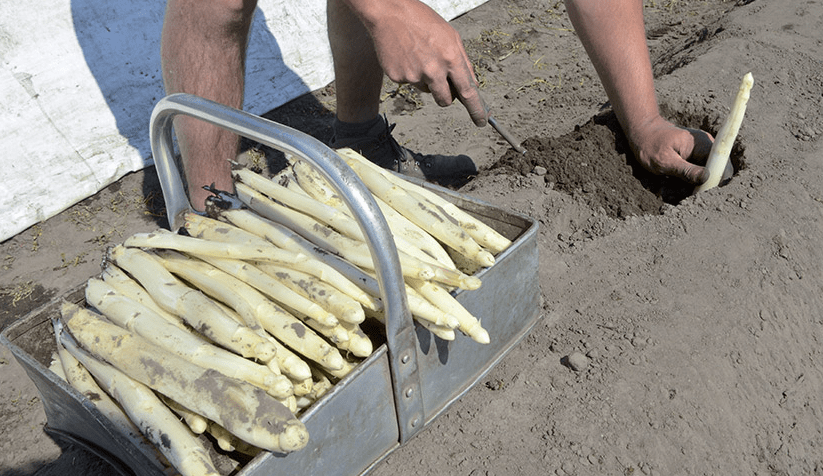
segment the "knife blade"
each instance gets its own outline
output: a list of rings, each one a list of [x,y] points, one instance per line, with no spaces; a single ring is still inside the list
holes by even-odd
[[[487,120],[490,125],[514,148],[514,150],[521,154],[526,154],[526,150],[519,141],[515,139],[507,129],[500,125],[496,119],[490,115]]]

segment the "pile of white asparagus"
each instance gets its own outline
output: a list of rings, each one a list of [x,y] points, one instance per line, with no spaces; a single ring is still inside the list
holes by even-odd
[[[188,213],[184,230],[135,234],[108,251],[102,274],[89,280],[85,290],[86,306],[64,303],[60,317],[54,320],[59,355],[52,368],[99,407],[151,460],[183,475],[218,475],[201,434],[208,433],[221,449],[253,455],[262,450],[285,453],[302,449],[310,438],[298,415],[316,401],[374,350],[372,340],[360,328],[367,318],[386,323],[374,266],[362,233],[344,202],[310,165],[294,159],[286,172],[272,180],[242,167],[234,172],[236,191],[245,208],[209,207],[209,217]],[[380,169],[347,148],[338,152],[365,183],[385,216],[396,242],[412,318],[442,339],[453,340],[457,331],[484,345],[491,340],[487,330],[451,294],[456,289],[476,290],[481,284],[474,271],[494,264],[495,256],[512,244],[508,239],[434,193]]]

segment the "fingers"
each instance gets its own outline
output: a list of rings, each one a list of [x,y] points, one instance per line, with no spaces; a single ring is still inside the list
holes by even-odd
[[[454,97],[451,85],[446,76],[437,76],[431,80],[426,84],[426,88],[432,95],[437,105],[441,107],[445,107],[452,104]]]
[[[686,129],[691,134],[693,142],[693,148],[691,154],[691,158],[693,162],[701,164],[705,162],[709,155],[714,141],[712,135],[704,131],[696,129]]]
[[[701,130],[695,129],[686,129],[690,136],[690,142],[688,146],[682,147],[677,156],[675,169],[671,175],[673,175],[695,185],[700,185],[708,180],[709,174],[707,169],[697,164],[705,164],[713,144],[713,139],[711,135]]]
[[[489,114],[489,110],[480,96],[477,93],[473,98],[463,97],[459,98],[461,102],[466,108],[469,115],[474,124],[479,127],[487,126]]]
[[[708,171],[701,165],[705,163],[712,147],[713,139],[711,135],[701,130],[681,128],[667,122],[659,122],[658,125],[644,131],[641,143],[634,144],[636,155],[645,168],[654,173],[674,177],[694,185],[702,184],[708,180]]]
[[[479,87],[472,66],[465,49],[461,49],[463,69],[460,76],[452,80],[454,84],[455,96],[463,104],[474,124],[479,127],[483,127],[488,123],[489,110],[479,92]]]
[[[489,114],[489,110],[484,100],[480,95],[476,82],[472,81],[471,83],[460,88],[455,86],[452,91],[454,95],[466,109],[471,119],[476,126],[483,127],[487,124]]]
[[[449,69],[446,76],[437,76],[426,84],[426,88],[430,92],[438,105],[442,107],[450,106],[455,98],[465,107],[472,121],[476,126],[481,127],[486,126],[489,113],[488,108],[480,95],[477,83],[470,64],[463,52],[463,62],[457,66]]]
[[[708,170],[704,167],[684,161],[683,167],[673,172],[671,175],[679,178],[693,185],[699,185],[707,181],[709,177]]]
[[[668,176],[682,180],[694,185],[698,185],[704,183],[708,178],[708,171],[702,166],[687,161],[680,152],[671,149],[650,160],[649,165],[644,165],[646,169],[655,174]]]
[[[473,122],[478,126],[486,126],[488,111],[478,91],[478,85],[468,56],[459,33],[430,7],[421,2],[414,0],[399,3],[404,12],[392,12],[378,21],[371,22],[369,31],[381,66],[385,74],[395,83],[410,83],[421,91],[431,93],[436,103],[441,107],[450,106],[456,98],[465,106]],[[396,4],[394,2],[372,2],[383,6]],[[398,18],[409,19],[400,23],[396,22]]]
[[[457,99],[466,109],[472,121],[476,126],[481,127],[487,125],[489,110],[485,102],[480,95],[479,90],[472,76],[472,81],[468,84],[463,79],[461,87],[455,86],[451,80],[446,80],[445,84],[441,81],[432,81],[428,83],[418,83],[414,85],[419,91],[431,93],[433,98],[438,106],[443,107],[451,105],[454,99]]]

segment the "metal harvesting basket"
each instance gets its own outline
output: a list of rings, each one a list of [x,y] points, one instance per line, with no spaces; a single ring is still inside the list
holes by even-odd
[[[537,222],[525,216],[509,213],[482,202],[430,184],[420,182],[513,240],[513,245],[496,257],[496,264],[475,274],[484,282],[479,290],[457,292],[456,299],[481,320],[493,340],[483,346],[460,334],[454,341],[443,341],[413,322],[407,305],[397,255],[387,224],[370,194],[360,180],[331,149],[307,135],[259,117],[189,95],[172,95],[161,100],[155,109],[151,125],[152,147],[172,229],[179,228],[182,213],[190,208],[172,153],[172,119],[181,114],[195,117],[309,161],[324,175],[348,204],[369,242],[369,247],[378,266],[378,279],[387,313],[386,342],[300,417],[311,435],[307,448],[287,455],[264,452],[249,461],[239,461],[217,454],[218,465],[236,475],[309,474],[364,474],[423,429],[482,378],[509,350],[528,334],[539,318]],[[61,300],[83,301],[82,287],[20,319],[0,334],[0,341],[9,348],[37,386],[42,397],[48,421],[46,430],[84,446],[107,460],[123,474],[163,475],[162,466],[146,457],[99,412],[92,403],[48,369],[55,344],[50,318],[58,312]]]

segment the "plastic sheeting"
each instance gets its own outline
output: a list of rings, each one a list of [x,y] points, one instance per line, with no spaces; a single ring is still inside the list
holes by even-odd
[[[0,242],[84,199],[127,174],[151,164],[148,129],[151,110],[164,94],[160,70],[159,45],[165,3],[157,0],[125,0],[106,2],[87,0],[31,0],[19,2],[4,1],[0,6],[0,128],[0,158],[2,162]],[[333,81],[331,57],[326,34],[325,0],[294,1],[284,0],[259,0],[247,53],[247,67],[245,109],[259,115],[299,96]],[[443,17],[450,20],[487,0],[426,0]]]

